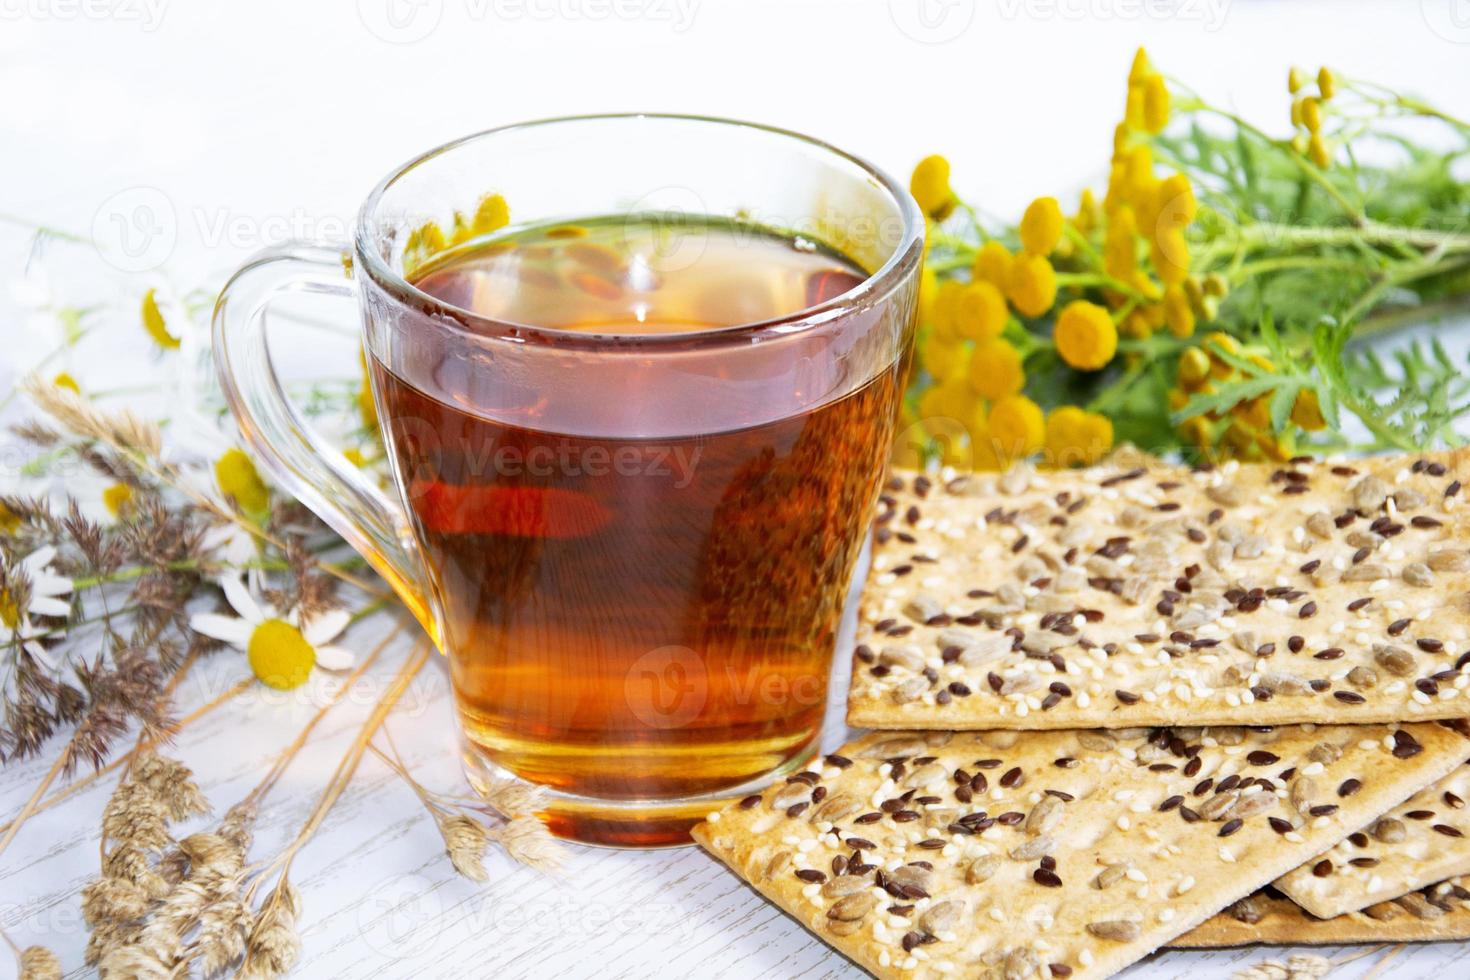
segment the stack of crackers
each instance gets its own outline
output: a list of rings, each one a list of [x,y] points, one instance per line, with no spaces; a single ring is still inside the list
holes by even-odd
[[[880,977],[1093,978],[1107,976],[1161,947],[1414,940],[1470,937],[1470,724],[1470,509],[1463,505],[1470,455],[1187,468],[1128,453],[1090,469],[947,478],[895,473],[882,496],[854,657],[848,721],[873,731],[780,783],[710,816],[693,833],[704,846],[822,939]]]

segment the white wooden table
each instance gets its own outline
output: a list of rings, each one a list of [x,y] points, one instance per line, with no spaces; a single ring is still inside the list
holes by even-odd
[[[369,753],[352,783],[296,863],[292,878],[304,896],[302,977],[371,978],[451,977],[544,978],[854,978],[865,976],[696,847],[640,852],[573,846],[564,876],[552,878],[491,854],[489,882],[480,887],[456,875],[442,854],[439,836],[414,795],[382,762]],[[43,942],[59,953],[68,969],[79,968],[86,936],[76,892],[97,870],[97,818],[114,783],[107,778],[27,824],[0,863],[0,924],[20,943]],[[308,698],[285,694],[269,704],[250,693],[189,726],[172,751],[195,770],[207,795],[222,808],[249,791],[276,753],[315,711]],[[300,827],[328,776],[415,638],[405,633],[387,648],[365,684],[330,713],[263,806],[255,855],[272,853]],[[446,669],[437,656],[425,667],[387,723],[395,741],[419,780],[433,789],[461,792]],[[1291,952],[1274,948],[1162,954],[1124,974],[1133,980],[1228,977],[1244,964]],[[1391,959],[1380,979],[1470,976],[1470,943],[1419,946]],[[180,709],[211,700],[245,674],[241,657],[225,651],[180,686]],[[0,816],[15,812],[46,767],[41,761],[0,770]],[[354,648],[366,651],[392,624],[382,618],[358,626],[350,635]],[[1365,973],[1376,957],[1366,957],[1332,975],[1349,980]],[[1359,951],[1351,947],[1319,951],[1331,957]],[[834,726],[826,742],[835,746],[844,733]],[[0,956],[0,977],[8,977],[9,961]]]
[[[225,4],[116,0],[98,5],[6,4],[0,12],[0,212],[86,233],[119,193],[163,201],[169,279],[187,286],[218,276],[252,250],[290,234],[340,234],[367,188],[393,165],[436,142],[493,125],[554,114],[649,107],[754,118],[811,132],[899,171],[935,149],[954,159],[957,184],[995,213],[1016,213],[1033,195],[1073,190],[1103,163],[1133,47],[1144,42],[1162,68],[1259,120],[1286,119],[1285,65],[1325,63],[1430,96],[1463,116],[1470,79],[1470,25],[1460,0],[1360,4],[1203,2],[1163,4],[928,1],[920,21],[906,0],[793,3],[780,0],[700,0],[683,26],[656,15],[670,5],[647,2],[640,17],[593,19],[565,2],[499,6],[462,0],[422,0],[441,20],[422,38],[383,40],[378,0]],[[863,975],[693,847],[641,853],[575,847],[566,877],[554,880],[492,856],[490,883],[478,887],[451,872],[434,829],[411,791],[371,754],[292,872],[305,898],[302,977],[789,978]],[[76,892],[97,870],[97,824],[113,780],[103,780],[28,824],[0,860],[0,923],[19,943],[46,943],[78,977],[86,938]],[[190,726],[175,748],[221,808],[244,794],[314,709],[292,700],[265,704],[252,694]],[[295,831],[412,640],[402,636],[371,672],[371,697],[351,697],[329,715],[265,804],[255,854],[272,852]],[[431,659],[388,724],[419,779],[433,789],[462,792],[445,670]],[[1127,972],[1132,980],[1229,977],[1238,967],[1288,950],[1164,954]],[[1470,977],[1470,943],[1414,947],[1394,957],[1379,978]],[[224,653],[198,668],[178,693],[181,711],[215,697],[246,672],[239,655]],[[49,757],[0,769],[0,823],[14,814],[50,763]],[[0,290],[0,387],[26,368],[13,307]],[[30,234],[0,221],[0,282],[24,265]],[[357,626],[347,642],[363,653],[391,626],[383,617]],[[1332,975],[1349,980],[1369,971],[1368,957]],[[148,362],[135,357],[112,366],[120,378]],[[11,959],[0,954],[0,980],[11,976]],[[919,101],[914,85],[942,97]]]

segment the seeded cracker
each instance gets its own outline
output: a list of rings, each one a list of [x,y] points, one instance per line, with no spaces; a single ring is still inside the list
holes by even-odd
[[[1171,941],[1171,948],[1208,948],[1251,944],[1318,945],[1436,941],[1470,938],[1470,877],[1441,882],[1391,901],[1375,904],[1365,910],[1319,920],[1271,888],[1241,900],[1188,933]]]
[[[1273,883],[1285,896],[1319,918],[1330,918],[1409,893],[1444,879],[1470,874],[1470,817],[1465,801],[1470,798],[1470,766],[1462,766],[1387,813],[1367,823],[1332,848]],[[1352,784],[1336,787],[1333,796],[1356,791]]]
[[[1341,464],[1232,465],[1196,472],[1136,456],[1080,471],[1037,472],[1021,467],[999,477],[971,476],[940,485],[908,472],[894,476],[876,522],[873,564],[863,597],[849,708],[852,725],[877,728],[1036,729],[1181,724],[1362,722],[1459,717],[1470,713],[1465,666],[1470,660],[1470,512],[1460,505],[1470,457],[1461,453],[1426,459],[1384,458]]]
[[[694,838],[817,935],[880,977],[1097,978],[1110,975],[1321,851],[1466,760],[1470,742],[1450,726],[1422,724],[1405,726],[1346,726],[1044,732],[872,733],[819,765],[709,817],[694,829]],[[1290,800],[1297,781],[1340,808],[1316,817],[1302,815]],[[1351,778],[1362,785],[1340,801],[1330,790]]]

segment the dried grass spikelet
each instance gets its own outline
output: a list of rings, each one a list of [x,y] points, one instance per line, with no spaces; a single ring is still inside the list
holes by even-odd
[[[59,959],[50,949],[40,946],[31,946],[21,951],[19,980],[61,980],[63,975]]]
[[[103,858],[102,871],[105,878],[121,879],[139,886],[150,899],[161,899],[169,890],[171,883],[150,864],[146,853],[131,842],[123,841],[114,845]]]
[[[179,842],[179,848],[190,860],[190,879],[205,878],[230,879],[240,874],[244,861],[244,854],[234,842],[216,833],[203,832],[190,835]]]
[[[127,781],[119,785],[104,810],[102,824],[103,835],[106,839],[129,843],[143,850],[160,851],[171,841],[167,826],[169,810],[148,785]]]
[[[227,811],[216,830],[217,834],[229,841],[243,854],[248,852],[253,840],[253,825],[258,813],[255,805],[247,800],[236,804]]]
[[[501,844],[513,859],[528,866],[547,872],[554,872],[560,870],[565,858],[565,849],[538,818],[529,814],[519,814],[505,824],[489,831],[491,838]]]
[[[181,763],[149,752],[140,755],[134,764],[132,772],[133,780],[150,788],[167,809],[170,820],[177,822],[193,816],[207,814],[210,808],[207,800],[193,780],[193,772]]]
[[[437,820],[437,826],[444,839],[447,853],[454,868],[468,879],[481,883],[488,881],[488,873],[483,864],[484,855],[489,839],[489,834],[480,822],[463,814],[452,814]]]
[[[523,814],[531,814],[543,808],[548,797],[547,791],[542,787],[516,780],[496,776],[480,792],[487,806],[493,809],[508,819]]]
[[[179,974],[176,965],[160,959],[143,945],[124,944],[111,946],[102,953],[97,962],[98,973],[101,980],[174,980]]]
[[[140,918],[147,912],[150,900],[148,893],[140,886],[124,878],[102,877],[89,882],[81,891],[82,910],[85,921],[94,928],[107,924],[131,922]]]
[[[247,941],[254,924],[253,917],[247,906],[236,897],[230,896],[217,901],[203,911],[194,940],[198,953],[198,964],[202,973],[207,976],[217,973],[244,955]]]
[[[300,895],[284,876],[266,897],[249,933],[244,961],[239,974],[244,977],[265,979],[283,975],[294,966],[300,956],[301,942],[294,924],[301,911]]]
[[[21,388],[31,401],[77,435],[99,440],[121,449],[156,459],[161,451],[161,433],[156,423],[138,417],[128,410],[112,413],[100,411],[85,397],[67,388],[49,383],[37,376],[30,376],[22,382]]]

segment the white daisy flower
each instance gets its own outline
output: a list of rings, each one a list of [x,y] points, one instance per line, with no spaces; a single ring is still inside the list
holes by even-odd
[[[264,585],[264,569],[251,565],[259,556],[257,538],[243,527],[232,520],[210,528],[201,538],[201,547],[219,561],[234,571],[244,573],[246,583],[252,590],[259,591]]]
[[[31,615],[66,617],[70,611],[70,603],[61,597],[70,595],[73,589],[72,580],[54,573],[49,566],[57,552],[53,546],[44,546],[20,561],[16,568],[30,583],[29,594],[21,605],[8,587],[0,587],[0,645],[20,644],[27,652],[54,671],[56,665],[39,641],[31,622]]]
[[[190,627],[200,633],[222,641],[244,652],[255,675],[268,686],[285,690],[297,687],[307,679],[314,665],[334,672],[352,667],[354,657],[350,651],[329,643],[346,629],[351,617],[345,609],[337,609],[314,616],[302,628],[299,608],[283,613],[254,596],[239,577],[226,576],[218,582],[236,616],[208,613],[195,614],[190,620]]]

